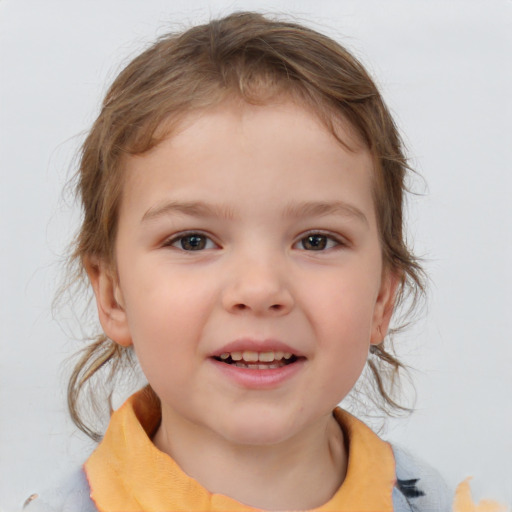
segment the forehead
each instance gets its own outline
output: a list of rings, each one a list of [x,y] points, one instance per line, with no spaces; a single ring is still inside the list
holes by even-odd
[[[295,113],[296,117],[307,116],[316,121],[312,124],[312,128],[330,132],[345,148],[357,152],[368,148],[357,128],[347,119],[341,110],[329,104],[325,98],[313,98],[300,88],[291,88],[287,90],[282,88],[275,89],[263,87],[259,92],[260,96],[254,93],[250,101],[238,91],[226,90],[220,91],[217,87],[213,87],[207,105],[195,106],[193,102],[191,107],[182,111],[177,111],[160,121],[149,138],[147,148],[136,154],[143,154],[166,139],[178,136],[193,124],[199,124],[203,120],[213,116],[228,115],[241,119],[250,119],[257,111],[264,112],[270,109],[279,112]],[[145,130],[144,125],[141,130]]]
[[[273,205],[287,200],[308,201],[351,199],[364,203],[364,208],[371,208],[371,188],[373,165],[371,154],[359,141],[348,123],[340,119],[335,122],[336,137],[311,109],[290,101],[282,101],[258,106],[235,102],[223,103],[212,108],[192,112],[182,118],[159,144],[144,154],[127,157],[125,163],[126,178],[123,203],[134,200],[133,194],[140,196],[144,190],[147,202],[154,203],[170,195],[202,194],[210,199],[221,198],[235,202],[238,197],[259,198]]]

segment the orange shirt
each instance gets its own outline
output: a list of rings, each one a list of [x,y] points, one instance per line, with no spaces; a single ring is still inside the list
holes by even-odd
[[[149,398],[146,391],[141,390],[127,400],[123,406],[114,413],[104,438],[85,464],[85,470],[91,489],[91,497],[100,512],[174,512],[178,511],[195,512],[217,511],[222,512],[235,511],[254,512],[258,509],[243,504],[226,496],[210,492],[182,471],[170,456],[158,450],[153,444],[150,437],[155,431],[160,421],[160,408]],[[327,503],[313,510],[317,512],[389,512],[393,511],[392,492],[395,481],[395,463],[390,445],[383,441],[364,424],[343,410],[338,408],[333,412],[343,431],[349,446],[347,475],[341,487]]]

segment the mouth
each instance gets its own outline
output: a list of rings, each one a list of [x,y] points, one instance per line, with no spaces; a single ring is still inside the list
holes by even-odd
[[[301,357],[289,352],[277,351],[264,351],[260,352],[247,350],[241,351],[225,352],[212,358],[222,363],[233,366],[253,370],[268,370],[282,368],[298,361]]]

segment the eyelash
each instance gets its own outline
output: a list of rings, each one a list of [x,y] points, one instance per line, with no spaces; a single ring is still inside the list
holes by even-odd
[[[187,252],[191,252],[202,251],[207,249],[211,249],[219,246],[207,235],[200,232],[193,231],[178,234],[169,239],[164,243],[164,247],[172,247]],[[317,231],[312,231],[302,236],[298,241],[294,243],[293,248],[299,249],[298,245],[302,244],[302,250],[316,252],[321,252],[341,246],[347,246],[346,242],[338,237],[325,233]],[[309,249],[305,247],[305,243],[312,245]],[[187,240],[192,243],[185,247]],[[192,241],[195,237],[196,241]]]
[[[298,244],[302,244],[302,250],[316,252],[321,252],[336,248],[341,246],[347,246],[347,244],[344,240],[339,237],[327,233],[316,231],[312,231],[305,234],[294,244],[294,249]],[[323,239],[324,245],[319,248],[313,249],[313,248],[307,250],[303,243],[309,239],[309,242],[313,242],[312,238],[319,238]]]
[[[205,234],[200,232],[192,231],[178,234],[169,239],[164,242],[164,247],[173,247],[177,249],[181,250],[185,252],[190,252],[201,251],[207,249],[211,249],[218,246],[212,239],[212,238]],[[197,248],[184,248],[183,242],[187,239],[191,239],[196,238],[204,241],[204,245]],[[181,244],[180,248],[177,244]],[[210,243],[211,247],[207,247]]]

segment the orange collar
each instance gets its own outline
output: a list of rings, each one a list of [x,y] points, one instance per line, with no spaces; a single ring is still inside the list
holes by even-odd
[[[183,472],[171,457],[155,448],[150,438],[160,422],[160,411],[146,390],[141,390],[128,399],[113,415],[104,438],[85,464],[85,470],[91,489],[91,497],[100,512],[226,512],[230,511],[257,512],[256,508],[250,507],[223,495],[211,493]],[[334,412],[348,442],[349,452],[347,474],[342,486],[327,503],[310,512],[391,512],[393,508],[391,495],[395,479],[395,465],[391,447],[379,438],[363,423],[338,407]]]

